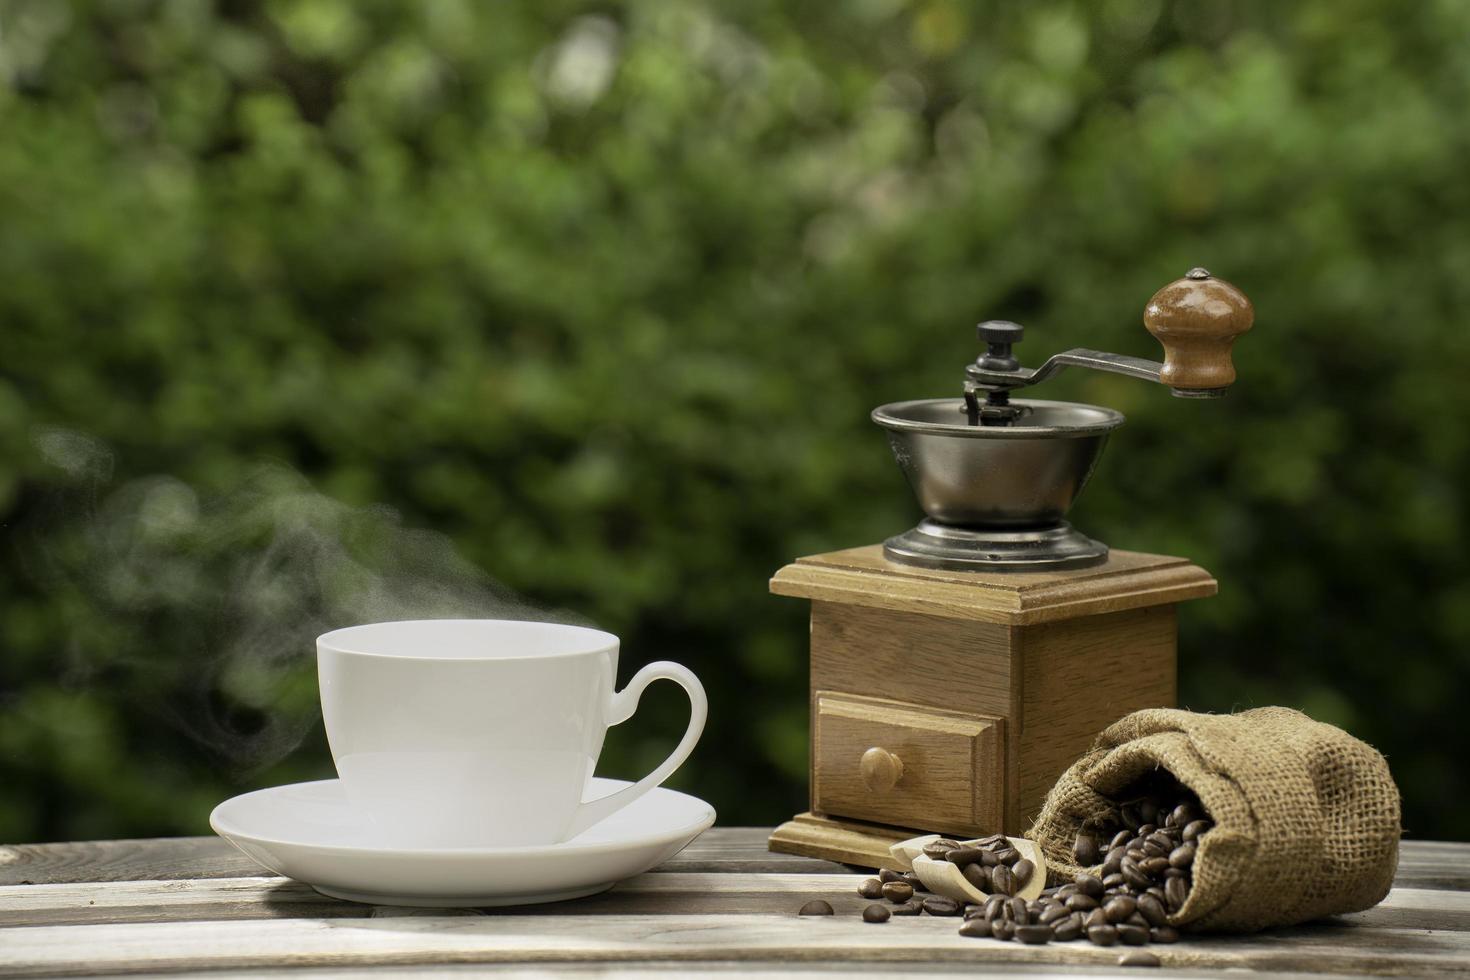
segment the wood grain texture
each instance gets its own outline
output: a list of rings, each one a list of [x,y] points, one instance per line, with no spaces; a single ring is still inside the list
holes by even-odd
[[[551,915],[435,915],[349,919],[302,918],[21,927],[0,931],[6,945],[0,975],[54,975],[80,972],[117,973],[292,966],[335,967],[464,963],[613,963],[631,960],[681,963],[691,970],[706,960],[783,966],[806,962],[868,964],[962,963],[1115,965],[1119,951],[1075,943],[1035,947],[960,937],[954,920],[924,916],[872,926],[853,914],[803,919],[784,909],[779,913]],[[1437,891],[1432,898],[1395,892],[1377,909],[1316,924],[1254,936],[1193,938],[1177,945],[1152,947],[1167,968],[1282,970],[1390,975],[1459,976],[1470,974],[1470,895]],[[1393,923],[1397,916],[1422,914],[1431,900],[1442,927],[1405,928]]]
[[[980,836],[998,830],[1003,816],[1003,719],[920,707],[896,701],[817,691],[812,735],[814,766],[811,801],[815,812],[903,826],[927,826],[936,831]],[[902,762],[902,775],[889,790],[874,789],[864,779],[860,763],[865,753],[875,748]]]
[[[1177,700],[1176,677],[1177,616],[1174,606],[1161,606],[1044,624],[1018,631],[1019,702],[1009,746],[1011,779],[1009,798],[1013,805],[1006,822],[1008,832],[1021,833],[1028,828],[1060,774],[1090,748],[1098,732],[1128,713],[1146,707],[1174,707]]]
[[[365,969],[402,977],[461,968],[512,976],[523,971],[665,977],[722,972],[770,976],[849,973],[871,963],[906,972],[997,973],[1040,970],[1040,975],[1130,975],[1115,966],[1118,952],[1075,943],[1033,947],[958,937],[955,921],[922,917],[873,926],[860,922],[855,885],[863,877],[819,861],[789,859],[813,870],[806,873],[686,872],[664,870],[635,878],[600,896],[564,905],[508,910],[429,910],[357,905],[324,898],[297,883],[273,877],[186,875],[208,849],[202,839],[41,846],[28,863],[33,870],[48,866],[83,883],[0,887],[0,976],[209,972],[214,976],[269,976],[310,966],[314,977],[360,975]],[[1470,844],[1406,841],[1401,851],[1400,876],[1387,900],[1374,909],[1309,925],[1244,937],[1189,937],[1175,946],[1153,947],[1167,970],[1250,971],[1309,976],[1470,976]],[[773,858],[762,853],[767,830],[749,828],[706,832],[701,860],[738,870]],[[810,898],[824,898],[838,909],[831,919],[800,919],[794,910]],[[170,880],[117,880],[119,869],[147,864],[176,876]],[[1408,887],[1411,880],[1431,881],[1436,887]],[[92,855],[93,867],[77,862],[80,854]]]
[[[891,866],[889,847],[894,843],[920,835],[920,831],[881,825],[809,812],[799,814],[776,828],[770,835],[768,845],[771,851],[817,858],[859,868],[872,869]]]
[[[1113,551],[1106,562],[1091,568],[1056,572],[966,572],[920,568],[886,561],[879,544],[802,558],[778,571],[769,584],[774,594],[1003,625],[1025,625],[1181,601],[1214,595],[1218,585],[1211,575],[1185,559],[1120,551]]]
[[[0,846],[0,885],[41,884],[143,880],[183,880],[271,875],[219,837],[186,837]],[[769,828],[712,828],[657,870],[687,872],[724,872],[742,874],[774,872],[808,873],[839,872],[845,870],[832,863],[788,854],[769,853],[766,849]]]

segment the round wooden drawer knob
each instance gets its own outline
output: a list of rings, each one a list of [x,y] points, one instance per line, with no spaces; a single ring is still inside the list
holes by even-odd
[[[863,781],[869,790],[875,792],[886,792],[892,790],[903,776],[904,768],[902,759],[882,747],[871,747],[863,754],[860,761],[860,768]]]

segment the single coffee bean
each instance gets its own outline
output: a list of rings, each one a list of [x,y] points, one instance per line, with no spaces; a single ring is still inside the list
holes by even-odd
[[[1169,819],[1171,824],[1182,828],[1199,819],[1199,810],[1193,805],[1186,801],[1177,805],[1169,815]]]
[[[1018,925],[1030,924],[1030,919],[1027,903],[1019,897],[1012,897],[1007,900],[1006,907],[1009,911],[1009,918]]]
[[[858,887],[857,892],[862,898],[873,899],[881,898],[883,894],[883,884],[878,878],[870,878],[863,881]]]
[[[873,904],[868,906],[863,910],[862,917],[865,922],[872,923],[881,923],[886,922],[890,919],[891,913],[888,907],[881,905]]]
[[[924,846],[922,850],[925,856],[935,860],[943,860],[949,851],[962,846],[956,841],[945,838],[939,838]]]
[[[1038,922],[1045,924],[1053,924],[1058,921],[1069,917],[1072,913],[1065,905],[1053,905],[1042,911],[1037,918]]]
[[[1083,932],[1081,924],[1069,918],[1058,922],[1054,928],[1054,939],[1059,942],[1070,942],[1076,940]]]
[[[1103,880],[1105,890],[1110,891],[1115,890],[1125,884],[1125,877],[1120,873],[1113,873],[1106,876]]]
[[[1000,864],[991,869],[991,882],[995,891],[1008,895],[1014,895],[1019,887],[1012,869],[1004,864]]]
[[[992,889],[991,876],[988,869],[976,862],[963,867],[961,873],[966,880],[977,889],[989,893]]]
[[[1138,912],[1142,914],[1150,926],[1158,927],[1167,925],[1167,913],[1163,903],[1150,891],[1138,897],[1136,904]]]
[[[1153,953],[1143,950],[1132,950],[1121,955],[1117,962],[1119,966],[1132,967],[1159,967],[1161,963],[1160,959]]]
[[[1132,831],[1136,832],[1143,822],[1138,810],[1138,806],[1134,803],[1126,803],[1120,809],[1120,818],[1125,827]]]
[[[1088,927],[1086,932],[1088,940],[1095,945],[1106,946],[1114,945],[1118,940],[1118,934],[1116,928],[1110,925]]]
[[[884,898],[896,904],[906,902],[914,896],[914,891],[912,887],[903,882],[894,881],[881,885],[881,893]]]
[[[1098,907],[1099,903],[1097,899],[1089,895],[1078,892],[1072,895],[1067,899],[1065,905],[1069,910],[1086,912]]]
[[[1149,835],[1146,841],[1154,843],[1163,848],[1166,852],[1174,846],[1175,842],[1172,836],[1167,832],[1160,830]]]
[[[1119,846],[1111,849],[1106,855],[1102,865],[1102,873],[1104,876],[1117,873],[1121,870],[1121,861],[1126,855],[1127,851],[1125,847]]]
[[[1142,870],[1136,862],[1129,858],[1125,858],[1121,865],[1121,873],[1127,884],[1141,891],[1147,889],[1153,882]]]
[[[958,931],[960,935],[973,938],[989,938],[991,934],[991,924],[982,918],[966,919]]]
[[[1172,877],[1182,877],[1186,876],[1188,872],[1187,869],[1172,867],[1165,869],[1163,874],[1166,879]]]
[[[1011,847],[997,852],[996,855],[998,861],[1002,864],[1010,866],[1021,860],[1022,856],[1017,849]]]
[[[1135,911],[1124,920],[1124,923],[1130,924],[1147,928],[1149,925],[1148,920],[1139,912]]]
[[[1019,885],[1023,887],[1029,880],[1035,869],[1034,863],[1029,860],[1023,858],[1011,866],[1011,871]]]
[[[823,900],[812,900],[803,905],[798,912],[798,916],[829,916],[834,914],[834,910],[830,903]]]
[[[1109,850],[1125,846],[1132,836],[1131,831],[1125,829],[1117,832],[1111,839],[1108,845]]]
[[[1147,927],[1129,923],[1122,923],[1115,926],[1120,941],[1127,945],[1139,946],[1147,944],[1149,937],[1149,931]]]
[[[1090,928],[1094,926],[1110,924],[1109,920],[1105,911],[1101,908],[1098,908],[1086,913],[1083,923],[1084,928]]]
[[[988,918],[992,918],[998,915],[1002,914],[1002,910],[1007,902],[1007,897],[1002,895],[994,894],[989,896],[984,904],[985,913]]]
[[[903,873],[902,880],[914,888],[916,892],[927,892],[928,890],[923,884],[921,880],[916,873],[911,872]]]
[[[1171,926],[1166,925],[1155,927],[1150,929],[1150,938],[1152,942],[1161,943],[1173,943],[1178,941],[1180,937],[1179,931]]]
[[[947,861],[963,868],[968,865],[981,861],[984,853],[984,849],[972,846],[961,846],[949,850],[943,858]]]
[[[1187,899],[1189,889],[1184,878],[1180,877],[1168,878],[1165,887],[1165,900],[1168,911],[1173,914],[1178,912]]]
[[[1152,856],[1139,863],[1140,870],[1150,878],[1162,876],[1163,872],[1170,866],[1169,859],[1163,856]]]
[[[1036,925],[1017,926],[1014,933],[1015,938],[1026,944],[1038,945],[1050,942],[1054,936],[1054,932],[1051,926],[1038,924]]]
[[[909,901],[902,904],[893,906],[890,910],[891,914],[897,916],[918,916],[922,910],[921,904],[916,901]]]
[[[1151,838],[1143,842],[1141,850],[1145,857],[1163,856],[1169,854],[1169,849],[1166,845],[1157,843]]]
[[[953,899],[936,895],[931,895],[923,900],[922,905],[924,911],[931,915],[946,917],[961,915],[962,905]]]
[[[981,863],[988,868],[992,868],[1000,863],[997,852],[994,850],[988,849],[982,852]]]
[[[1110,924],[1116,924],[1128,918],[1136,909],[1136,902],[1133,898],[1123,895],[1118,895],[1107,899],[1102,908]]]
[[[1098,862],[1099,846],[1097,839],[1091,834],[1086,832],[1079,832],[1075,839],[1073,852],[1076,863],[1081,866],[1088,867],[1094,865]]]
[[[991,934],[993,938],[1004,941],[1008,941],[1013,938],[1014,930],[1014,924],[1005,918],[997,917],[991,921]]]
[[[896,881],[902,881],[903,877],[901,872],[885,868],[880,870],[878,877],[881,883],[886,883]]]
[[[1083,894],[1096,899],[1103,895],[1105,888],[1101,878],[1087,873],[1081,873],[1075,877],[1073,884],[1077,893]]]
[[[1177,869],[1183,869],[1191,866],[1197,849],[1193,843],[1185,843],[1172,851],[1168,856],[1168,861],[1170,866]]]
[[[1211,828],[1212,824],[1207,820],[1194,820],[1183,827],[1182,838],[1185,841],[1191,841],[1195,840],[1202,834]]]

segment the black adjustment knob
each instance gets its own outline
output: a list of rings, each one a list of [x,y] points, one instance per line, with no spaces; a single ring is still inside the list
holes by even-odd
[[[991,320],[978,323],[977,331],[979,339],[988,345],[996,345],[1003,344],[1008,346],[1020,342],[1023,338],[1024,328],[1019,324],[1010,321],[998,320]]]
[[[983,369],[1000,372],[1016,371],[1020,367],[1018,359],[1012,354],[1012,345],[1021,341],[1025,329],[1020,325],[1010,321],[992,320],[978,323],[977,332],[980,340],[987,345],[987,351],[979,359],[977,363]]]

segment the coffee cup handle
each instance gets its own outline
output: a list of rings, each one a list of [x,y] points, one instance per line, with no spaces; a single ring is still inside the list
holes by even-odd
[[[666,679],[674,681],[683,687],[690,700],[691,716],[686,732],[671,754],[653,771],[632,785],[591,801],[584,801],[573,820],[568,838],[573,837],[605,819],[663,783],[689,756],[702,733],[707,717],[707,700],[703,686],[694,674],[682,665],[667,661],[652,662],[640,669],[622,690],[612,695],[607,712],[608,726],[614,726],[627,720],[634,714],[643,691],[653,680]]]

